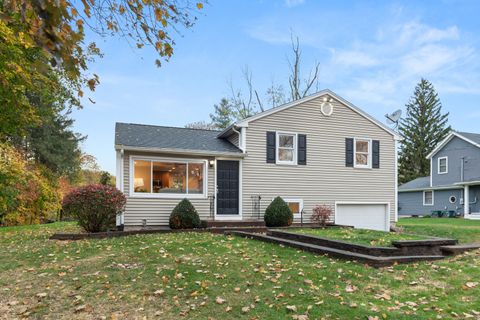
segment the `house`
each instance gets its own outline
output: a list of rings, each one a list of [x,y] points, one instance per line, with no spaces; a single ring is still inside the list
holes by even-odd
[[[262,220],[265,209],[276,196],[280,196],[287,202],[294,213],[294,222],[308,221],[315,205],[329,205],[332,209],[331,220],[339,224],[387,231],[397,218],[396,144],[399,136],[383,124],[330,90],[324,90],[310,96],[260,113],[240,121],[221,131],[216,131],[121,123],[116,124],[115,141],[117,172],[117,187],[124,192],[127,198],[126,210],[119,222],[126,227],[168,225],[168,218],[175,205],[183,198],[189,198],[203,220],[243,221]]]
[[[427,215],[435,211],[453,211],[458,215],[462,215],[468,219],[480,219],[480,134],[452,131],[444,140],[440,142],[428,156],[431,164],[430,176],[419,178],[399,186],[398,205],[400,215]]]

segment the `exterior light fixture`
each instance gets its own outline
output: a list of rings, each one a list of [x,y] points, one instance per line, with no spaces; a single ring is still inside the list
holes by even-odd
[[[212,168],[214,166],[215,160],[209,160],[209,166]]]

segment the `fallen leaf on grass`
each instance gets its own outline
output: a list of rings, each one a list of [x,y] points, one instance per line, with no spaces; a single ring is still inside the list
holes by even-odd
[[[221,304],[225,303],[225,300],[220,297],[217,297],[215,301],[216,301],[217,304]]]
[[[158,290],[157,289],[154,293],[154,295],[160,296],[164,294],[164,290],[162,289]]]
[[[241,311],[243,312],[241,313],[246,313],[250,311],[250,307],[246,306],[248,307],[242,307]]]
[[[43,292],[42,293],[38,293],[36,296],[39,298],[43,298],[47,296],[47,293]]]
[[[469,289],[474,288],[478,285],[478,282],[467,282],[465,285],[465,287]]]
[[[294,305],[288,305],[287,304],[286,309],[290,311],[295,312],[297,311],[297,307]]]
[[[351,285],[347,285],[345,289],[346,292],[348,293],[352,293],[358,290],[359,289],[355,286]]]

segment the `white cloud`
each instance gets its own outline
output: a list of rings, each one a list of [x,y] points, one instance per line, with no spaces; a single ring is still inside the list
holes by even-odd
[[[376,58],[371,56],[365,52],[358,51],[354,50],[355,51],[340,51],[334,54],[334,63],[339,64],[350,67],[353,66],[367,67],[377,65],[378,61]]]
[[[304,0],[284,0],[284,4],[288,7],[294,7],[302,4],[306,1]]]
[[[349,98],[366,104],[370,103],[393,107],[399,107],[399,103],[411,94],[416,83],[423,77],[433,82],[439,92],[444,93],[480,93],[480,55],[466,39],[462,39],[460,31],[457,26],[451,26],[441,29],[414,21],[402,23],[380,25],[374,38],[367,40],[357,40],[343,48],[331,51],[331,58],[328,62],[327,70],[338,73],[338,78],[351,80],[341,85],[340,91],[344,92]]]

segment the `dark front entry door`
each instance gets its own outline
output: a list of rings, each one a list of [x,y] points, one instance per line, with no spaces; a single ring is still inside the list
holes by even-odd
[[[217,160],[217,215],[239,215],[239,161],[235,161]]]

